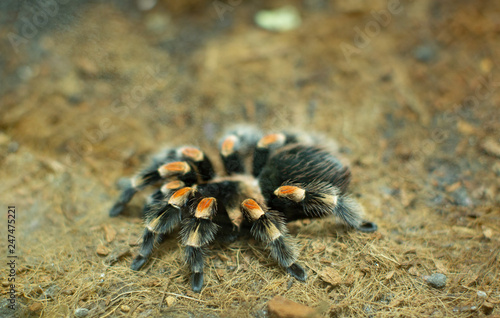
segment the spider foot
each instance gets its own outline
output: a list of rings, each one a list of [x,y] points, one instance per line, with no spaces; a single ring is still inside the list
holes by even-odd
[[[374,232],[378,229],[378,226],[374,223],[369,221],[363,220],[362,222],[357,228],[358,231],[367,233]]]
[[[192,274],[191,279],[192,286],[192,290],[197,293],[201,292],[201,291],[203,284],[204,277],[202,272],[196,272]]]
[[[118,215],[124,210],[125,206],[132,198],[137,191],[138,190],[132,187],[127,187],[129,188],[124,189],[120,195],[119,199],[117,201],[109,211],[109,215],[110,217],[114,217]]]
[[[109,215],[110,217],[114,217],[117,216],[124,210],[125,204],[117,202],[118,203],[115,203],[111,209],[110,208]]]
[[[304,281],[307,279],[307,275],[305,271],[301,266],[296,263],[293,264],[287,268],[286,267],[287,272],[300,281]]]
[[[141,255],[138,255],[133,261],[130,267],[131,269],[136,271],[143,267],[143,265],[147,262],[148,258]]]

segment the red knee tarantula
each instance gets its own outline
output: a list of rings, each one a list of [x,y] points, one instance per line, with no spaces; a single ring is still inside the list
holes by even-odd
[[[130,265],[133,270],[138,270],[146,263],[152,252],[155,242],[161,241],[165,235],[180,225],[180,238],[185,248],[185,258],[192,271],[191,283],[194,292],[200,292],[203,285],[204,254],[209,244],[217,238],[234,240],[243,230],[249,230],[252,236],[266,243],[272,257],[296,279],[304,281],[308,275],[297,262],[298,254],[295,244],[291,241],[287,232],[286,222],[299,219],[325,217],[334,215],[350,227],[365,232],[376,231],[377,225],[362,220],[362,207],[346,193],[351,177],[350,170],[312,138],[300,134],[276,133],[263,136],[252,128],[240,128],[229,132],[220,142],[220,155],[227,175],[217,176],[209,158],[198,148],[189,146],[168,149],[154,157],[152,164],[132,178],[130,186],[124,190],[109,212],[110,216],[118,216],[136,192],[151,184],[163,183],[162,187],[150,196],[144,208],[145,229],[139,253]],[[247,172],[247,166],[251,166],[251,174]]]

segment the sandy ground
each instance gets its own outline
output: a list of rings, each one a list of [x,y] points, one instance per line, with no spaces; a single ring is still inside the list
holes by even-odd
[[[500,3],[493,1],[369,1],[334,2],[311,0],[289,2],[299,10],[303,23],[295,30],[275,33],[259,28],[252,20],[258,10],[281,7],[286,2],[192,1],[159,2],[151,11],[138,10],[135,2],[59,1],[45,8],[45,21],[39,7],[15,1],[3,2],[0,12],[0,177],[2,255],[8,255],[7,206],[15,206],[16,314],[20,317],[72,317],[85,311],[88,317],[268,317],[267,302],[277,294],[311,307],[322,317],[475,317],[500,315],[500,108],[500,79],[498,60],[500,53]],[[133,174],[150,155],[163,145],[196,144],[217,159],[216,142],[225,129],[236,123],[250,123],[270,132],[291,128],[320,133],[338,142],[342,154],[350,161],[354,177],[351,190],[366,209],[368,217],[379,225],[379,232],[368,234],[350,232],[328,219],[290,223],[290,230],[301,246],[301,261],[310,276],[304,284],[293,279],[271,260],[262,246],[245,237],[228,246],[216,243],[207,261],[205,286],[200,295],[192,292],[176,233],[159,247],[146,267],[137,273],[128,269],[143,227],[139,216],[144,196],[136,196],[123,216],[111,219],[106,214],[119,192],[119,179]],[[2,256],[0,316],[11,317],[9,269]],[[443,273],[447,278],[445,287],[435,288],[428,283],[428,275]]]

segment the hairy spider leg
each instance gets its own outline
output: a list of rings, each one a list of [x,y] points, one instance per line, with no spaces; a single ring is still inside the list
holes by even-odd
[[[338,188],[341,194],[345,193],[350,182],[351,176],[349,168],[342,163],[326,150],[316,146],[297,144],[291,144],[278,149],[269,159],[259,176],[259,180],[265,197],[269,198],[275,189],[280,186],[285,182],[305,184],[311,183],[317,181],[326,182]]]
[[[239,140],[237,136],[233,135],[228,135],[224,140],[221,145],[220,153],[221,159],[224,165],[227,175],[237,174],[241,174],[245,172],[244,162],[242,157],[238,150],[239,144]]]
[[[314,217],[324,217],[332,214],[349,226],[364,232],[369,228],[360,226],[363,224],[362,216],[363,214],[363,209],[357,202],[346,195],[341,195],[339,189],[325,182],[314,182],[303,186],[301,185],[285,184],[274,191],[274,195],[279,199],[283,200],[289,215],[292,213],[299,219],[301,214],[305,217],[309,218]]]
[[[178,151],[174,148],[169,148],[163,150],[157,154],[151,159],[151,163],[140,171],[137,175],[131,178],[130,185],[123,190],[118,199],[111,209],[110,208],[109,215],[112,217],[119,215],[123,210],[126,205],[133,197],[135,193],[145,188],[149,184],[154,182],[148,178],[151,174],[155,171],[163,164],[167,162],[179,160],[178,155]]]
[[[110,210],[109,215],[112,216],[117,216],[122,212],[125,206],[132,198],[136,192],[145,188],[146,186],[154,184],[163,179],[172,178],[176,178],[186,184],[194,184],[197,179],[197,174],[195,168],[189,163],[185,161],[174,161],[159,166],[155,165],[151,166],[144,170],[131,180],[131,185],[123,190],[117,201]]]
[[[266,135],[259,140],[254,151],[252,171],[253,175],[256,177],[260,174],[263,168],[266,164],[272,152],[279,148],[291,143],[296,143],[298,140],[296,136],[292,134],[278,133],[274,133]]]
[[[206,246],[214,240],[218,227],[212,220],[217,210],[216,203],[216,199],[211,197],[201,199],[197,205],[193,214],[182,222],[182,226],[180,234],[182,243],[185,247],[184,251],[187,264],[189,264],[192,273],[191,278],[192,288],[194,292],[200,292],[202,288],[204,278],[203,274],[204,262],[204,257]]]
[[[138,270],[147,262],[153,250],[155,241],[157,241],[159,236],[161,235],[170,233],[182,220],[182,212],[189,204],[190,199],[195,196],[196,190],[190,187],[185,187],[178,190],[171,195],[167,202],[163,201],[156,206],[156,209],[151,210],[145,217],[145,223],[146,227],[143,234],[143,238],[139,252],[131,264],[131,269]]]
[[[151,210],[156,209],[157,205],[162,203],[162,201],[167,201],[174,192],[184,187],[185,187],[185,183],[179,180],[174,180],[166,183],[161,186],[161,188],[151,194],[147,199],[144,205],[143,210],[143,215],[146,216],[150,213]]]
[[[225,168],[226,172],[228,175],[245,173],[245,162],[244,158],[253,152],[256,146],[257,142],[260,138],[261,134],[253,128],[245,126],[241,126],[228,132],[222,139],[220,145],[220,156]]]
[[[349,226],[364,232],[371,232],[377,229],[374,223],[363,221],[363,207],[345,193],[349,184],[351,175],[348,167],[344,166],[333,156],[323,149],[314,146],[300,145],[290,145],[282,148],[271,157],[259,177],[259,183],[270,208],[285,212],[288,221],[312,217],[322,217],[333,214]]]
[[[211,162],[209,158],[201,150],[196,147],[188,146],[179,148],[179,150],[183,159],[191,162],[195,167],[198,173],[200,180],[204,182],[211,180],[215,175],[215,171]]]
[[[277,211],[270,211],[266,208],[262,208],[254,199],[246,199],[241,204],[241,208],[248,220],[252,223],[251,234],[257,239],[267,244],[267,248],[271,251],[271,256],[293,276],[300,281],[305,281],[307,276],[304,270],[296,261],[298,257],[298,252],[295,246],[291,241],[283,218]]]

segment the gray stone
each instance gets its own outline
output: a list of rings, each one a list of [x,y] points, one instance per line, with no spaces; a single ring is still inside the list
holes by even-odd
[[[84,317],[86,317],[89,313],[89,309],[85,308],[79,308],[75,310],[75,316],[79,318]]]
[[[427,45],[421,45],[423,46],[419,46],[414,50],[413,54],[416,59],[422,62],[429,62],[434,59],[436,54],[436,50],[432,47]]]
[[[439,273],[434,273],[430,276],[425,276],[424,279],[433,287],[438,288],[442,288],[446,285],[447,277],[446,275]]]

